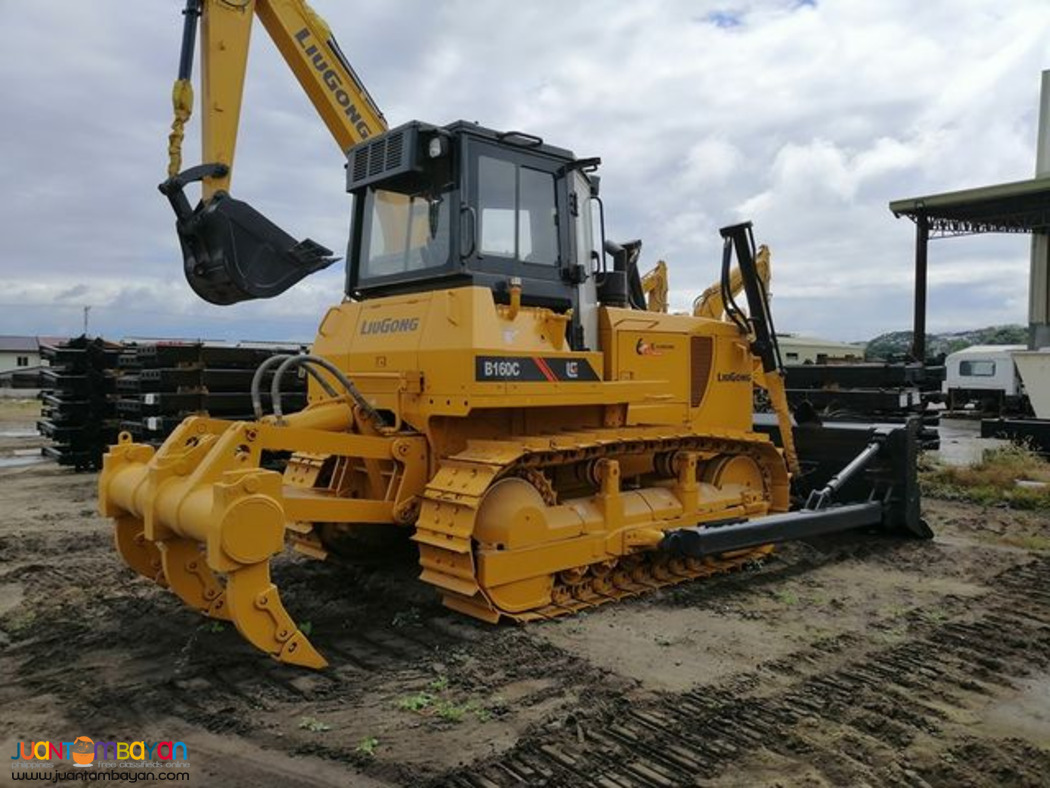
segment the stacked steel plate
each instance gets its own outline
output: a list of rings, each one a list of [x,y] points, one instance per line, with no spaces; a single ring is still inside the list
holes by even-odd
[[[89,339],[83,336],[55,346],[41,346],[41,356],[51,364],[40,373],[44,385],[42,414],[37,430],[54,443],[43,449],[44,453],[55,458],[60,464],[72,466],[80,471],[99,468],[104,447],[115,441],[119,429],[115,407],[117,363],[122,346],[99,339]]]
[[[44,348],[41,354],[53,364],[45,372],[44,412],[37,429],[55,444],[43,450],[61,463],[84,471],[98,468],[108,445],[116,442],[119,432],[128,431],[136,441],[160,444],[186,416],[197,414],[232,420],[253,419],[250,384],[257,365],[278,353],[297,353],[306,348],[298,345],[230,345],[217,343],[160,341],[115,343],[81,338],[53,348]],[[306,383],[303,377],[291,372],[282,381],[282,406],[285,413],[297,411],[306,405]],[[271,373],[264,380],[263,405],[269,410]]]
[[[258,365],[275,354],[300,351],[299,347],[260,346],[256,347],[216,345],[201,343],[157,343],[128,346],[121,355],[119,363],[121,373],[117,380],[118,399],[116,405],[121,430],[130,432],[137,441],[160,444],[187,415],[200,414],[231,420],[253,419],[250,386],[253,374]],[[286,376],[282,386],[282,406],[287,413],[306,406],[306,381],[295,374]],[[269,384],[272,377],[264,379],[263,406],[270,406]]]

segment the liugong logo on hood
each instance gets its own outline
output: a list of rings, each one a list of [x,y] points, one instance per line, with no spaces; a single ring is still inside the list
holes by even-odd
[[[420,317],[413,317],[409,318],[386,318],[379,320],[366,320],[362,323],[360,333],[364,335],[403,333],[416,331],[419,327],[420,321]]]

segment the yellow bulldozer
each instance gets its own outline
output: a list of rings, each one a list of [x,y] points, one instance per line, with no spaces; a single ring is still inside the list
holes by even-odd
[[[347,190],[354,196],[344,300],[322,317],[311,353],[269,359],[252,381],[256,420],[238,423],[191,415],[156,449],[123,435],[107,455],[99,483],[101,512],[114,520],[117,548],[127,564],[208,616],[232,621],[249,642],[283,662],[318,668],[327,663],[282,605],[269,564],[288,545],[316,558],[368,550],[376,533],[408,532],[417,547],[421,581],[435,587],[449,608],[488,621],[548,619],[671,584],[729,571],[764,557],[776,542],[869,526],[925,537],[915,480],[916,423],[895,426],[794,424],[787,405],[768,295],[768,249],[756,248],[750,223],[725,226],[718,279],[688,314],[668,314],[666,268],[639,275],[640,242],[618,244],[606,239],[595,158],[582,158],[526,132],[494,130],[464,121],[439,125],[413,121],[389,130],[322,22],[301,1],[191,2],[187,10],[171,177],[160,187],[175,207],[187,278],[196,292],[216,304],[274,295],[331,261],[331,252],[310,241],[299,242],[227,192],[243,72],[248,30],[257,12],[346,151]],[[186,116],[196,16],[204,13],[205,164],[180,173],[174,155]],[[292,374],[310,375],[309,405],[298,413],[283,412],[281,385]],[[766,422],[752,413],[755,387],[766,390],[774,413]],[[202,179],[204,198],[192,209],[182,189]]]

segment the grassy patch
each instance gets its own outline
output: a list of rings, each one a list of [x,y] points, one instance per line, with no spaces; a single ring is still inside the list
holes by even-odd
[[[492,712],[488,709],[474,701],[469,701],[464,704],[457,704],[450,701],[440,701],[435,707],[435,714],[442,719],[453,722],[461,722],[466,715],[471,714],[480,722],[486,722],[492,718]]]
[[[370,757],[374,757],[375,751],[379,744],[379,739],[373,736],[363,738],[354,750],[358,753]]]
[[[909,606],[901,605],[891,605],[884,608],[881,612],[888,617],[892,618],[896,618],[904,616],[913,609]]]
[[[897,643],[904,639],[907,635],[907,626],[903,625],[898,625],[886,628],[875,632],[875,637],[885,643]]]
[[[396,701],[397,708],[426,716],[436,717],[449,722],[460,723],[467,715],[472,715],[480,722],[487,722],[493,715],[493,711],[474,701],[469,701],[465,703],[458,703],[446,697],[440,697],[430,692],[422,691],[411,695],[403,697]],[[444,676],[430,683],[430,687],[436,689],[434,685],[441,682]],[[447,678],[439,690],[443,691],[447,685]]]
[[[779,591],[775,591],[773,595],[778,601],[786,605],[795,605],[799,603],[799,598],[797,594],[788,590],[783,590]]]
[[[919,476],[923,494],[932,498],[966,501],[983,505],[1003,505],[1018,509],[1050,509],[1050,463],[1031,450],[1016,444],[986,451],[982,461],[972,466],[948,466],[925,459],[920,465]],[[1018,487],[1017,481],[1045,482],[1047,487]]]
[[[397,612],[393,617],[391,623],[394,628],[401,628],[415,625],[419,623],[421,619],[421,613],[419,609],[415,607],[411,607],[405,610]]]
[[[1014,536],[1007,536],[1002,540],[1007,543],[1014,546],[1023,548],[1030,551],[1050,551],[1050,537],[1038,535],[1018,535]]]
[[[435,705],[435,714],[442,719],[453,722],[460,722],[466,714],[470,711],[469,704],[465,705],[459,705],[449,701],[441,701]]]
[[[300,719],[298,727],[301,729],[308,730],[312,732],[325,732],[331,730],[331,726],[313,717],[306,716]]]
[[[428,692],[418,692],[418,693],[398,699],[396,703],[397,708],[408,711],[421,712],[430,708],[434,705],[436,699],[434,695]]]
[[[943,609],[935,607],[929,608],[920,608],[918,611],[918,617],[929,623],[937,624],[946,621],[949,617],[948,613]]]
[[[26,399],[9,400],[5,399],[0,401],[0,421],[22,419],[39,415],[41,411],[41,404],[40,400]]]
[[[28,609],[20,608],[17,609],[4,619],[4,627],[11,635],[19,635],[23,634],[32,628],[37,620],[37,614],[33,611]]]

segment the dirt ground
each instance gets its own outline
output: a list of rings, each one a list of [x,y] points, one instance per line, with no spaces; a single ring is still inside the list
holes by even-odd
[[[322,673],[284,667],[251,650],[232,628],[205,621],[123,566],[112,547],[108,523],[94,513],[96,475],[72,473],[48,463],[0,468],[0,739],[8,755],[18,739],[177,739],[188,743],[194,784],[225,786],[674,786],[1038,786],[1050,783],[1050,523],[1045,516],[927,500],[924,513],[938,537],[931,543],[865,535],[790,544],[755,570],[681,586],[556,622],[489,627],[444,610],[405,560],[364,568],[286,557],[273,571],[287,605],[332,664]],[[0,408],[0,458],[32,446],[33,438],[3,435],[32,427],[32,409]]]

